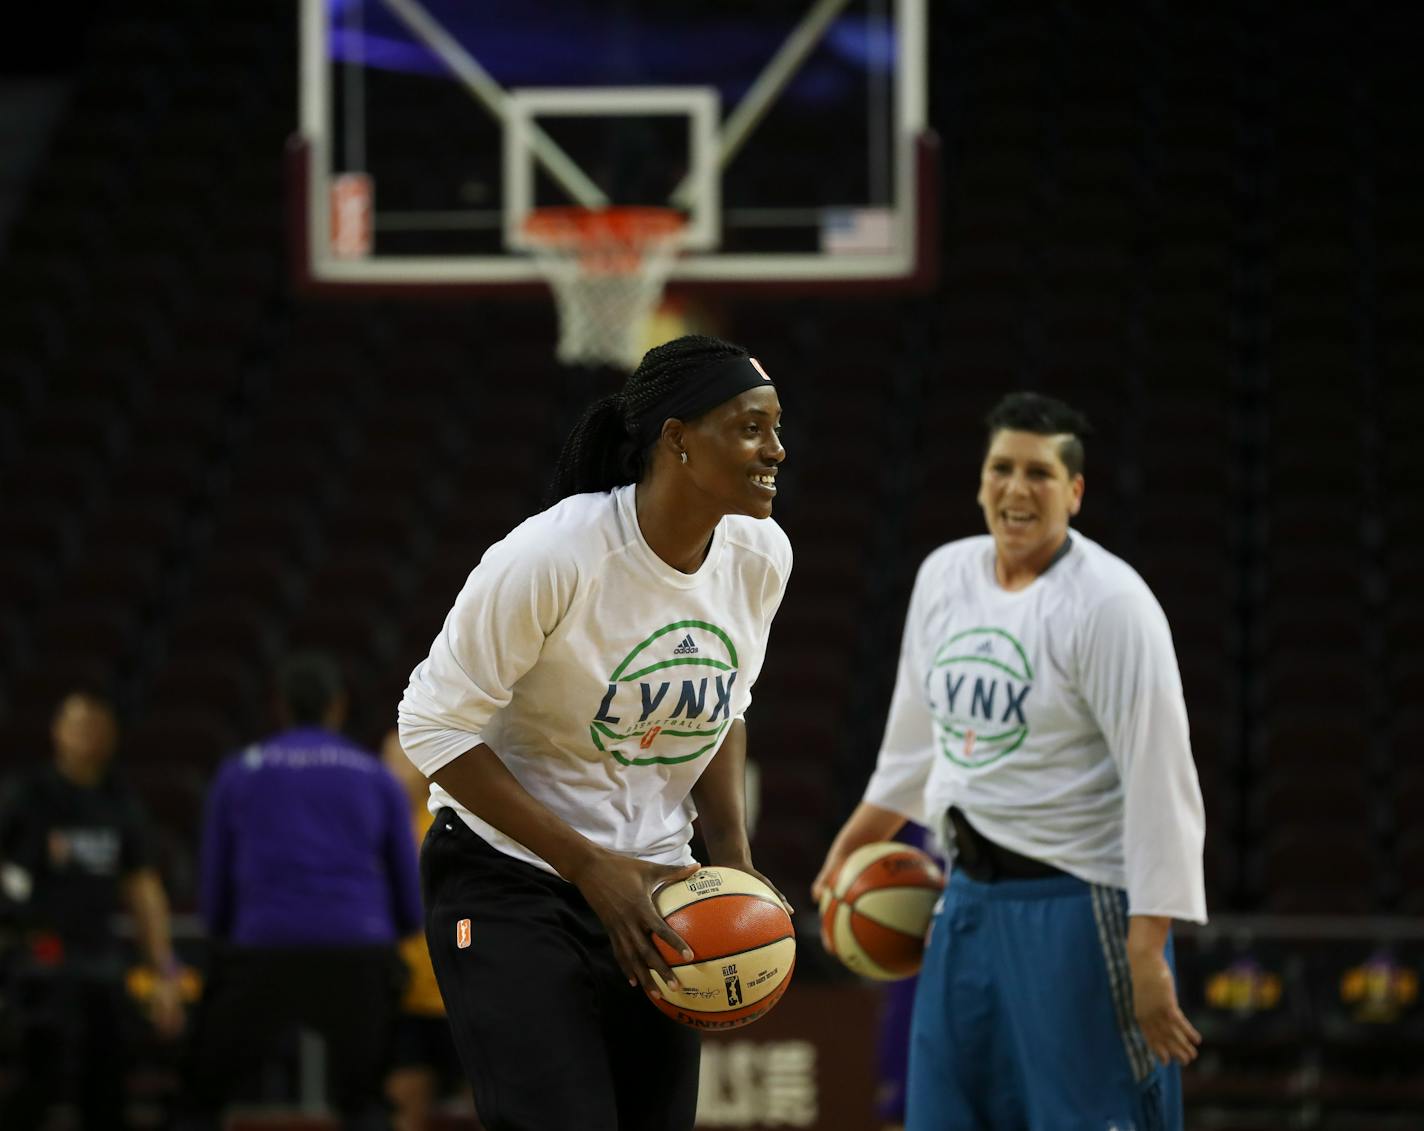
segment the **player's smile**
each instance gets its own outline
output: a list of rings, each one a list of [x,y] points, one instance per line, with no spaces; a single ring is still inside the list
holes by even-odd
[[[749,390],[707,413],[687,428],[686,441],[688,460],[685,469],[693,486],[723,513],[769,518],[777,491],[775,479],[786,454],[780,439],[781,407],[774,386]]]

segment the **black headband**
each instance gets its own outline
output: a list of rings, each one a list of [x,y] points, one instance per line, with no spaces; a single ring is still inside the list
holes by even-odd
[[[771,379],[756,359],[746,356],[738,356],[716,362],[692,373],[666,398],[648,409],[636,421],[634,438],[641,449],[658,439],[664,421],[670,418],[690,420],[752,388],[772,386]]]

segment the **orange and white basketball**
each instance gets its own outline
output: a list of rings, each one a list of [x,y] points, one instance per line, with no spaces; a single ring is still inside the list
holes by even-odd
[[[922,963],[925,939],[934,909],[944,885],[944,873],[928,854],[910,844],[888,841],[867,844],[850,853],[823,892],[820,903],[822,939],[826,949],[856,974],[878,980],[899,980],[916,974]]]
[[[655,935],[654,942],[676,976],[680,989],[671,991],[656,972],[652,973],[663,998],[650,998],[659,1009],[677,1021],[700,1030],[725,1030],[747,1025],[770,1011],[788,986],[795,963],[795,936],[793,923],[773,889],[756,877],[733,868],[706,866],[688,878],[662,887],[655,896],[656,909],[693,951],[693,959],[684,959]]]

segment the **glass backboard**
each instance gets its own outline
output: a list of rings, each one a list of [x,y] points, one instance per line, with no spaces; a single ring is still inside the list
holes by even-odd
[[[569,0],[469,3],[464,0],[301,0],[301,124],[291,155],[299,275],[308,288],[520,288],[543,281],[521,233],[529,211],[551,206],[651,205],[678,209],[686,220],[670,282],[690,286],[767,286],[800,291],[857,284],[919,286],[929,275],[935,180],[933,141],[925,122],[926,0],[712,1],[679,4]]]

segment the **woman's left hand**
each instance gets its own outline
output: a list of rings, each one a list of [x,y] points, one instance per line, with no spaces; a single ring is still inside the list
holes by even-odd
[[[150,1018],[161,1038],[172,1040],[179,1036],[184,1028],[185,1018],[180,984],[176,976],[159,976],[155,983],[149,1007]]]
[[[715,859],[710,861],[710,866],[720,866],[735,869],[746,873],[758,879],[769,887],[777,896],[789,916],[794,916],[794,908],[777,886],[772,881],[753,866],[749,858],[741,858],[737,860],[723,859]]]
[[[1129,949],[1129,959],[1135,1016],[1154,1058],[1164,1065],[1174,1061],[1185,1066],[1196,1058],[1202,1037],[1189,1021],[1179,1006],[1171,968],[1161,951],[1146,950],[1134,951]]]

